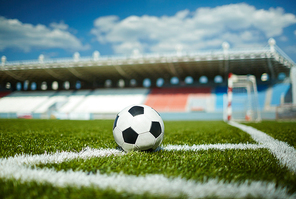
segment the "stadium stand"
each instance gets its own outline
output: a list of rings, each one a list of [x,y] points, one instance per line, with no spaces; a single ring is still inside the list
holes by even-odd
[[[99,119],[104,115],[111,114],[110,119],[117,113],[125,107],[132,104],[145,104],[152,107],[161,113],[168,112],[181,112],[185,113],[193,112],[222,113],[225,105],[223,97],[227,92],[227,86],[217,86],[215,87],[182,87],[140,88],[109,88],[90,90],[86,90],[46,91],[16,91],[8,94],[0,99],[0,109],[1,117],[6,117],[8,113],[15,113],[19,115],[26,113],[38,117],[38,113],[44,116],[41,118],[47,118],[53,115],[60,115],[55,118],[69,118],[71,114],[76,114],[75,118],[79,118],[79,114],[100,114]],[[270,111],[272,107],[275,107],[281,104],[281,98],[287,94],[290,89],[290,84],[282,83],[271,86],[265,85],[258,85],[258,97],[259,107],[261,111]],[[239,100],[244,94],[234,96],[235,100]],[[239,109],[243,107],[233,107]]]
[[[204,111],[206,108],[206,104],[205,102],[207,98],[210,98],[211,94],[211,87],[200,88],[190,87],[184,87],[186,88],[180,87],[182,88],[153,88],[147,97],[145,104],[154,108],[160,112],[184,112],[189,110]]]
[[[289,90],[291,85],[287,83],[280,83],[282,84],[277,84],[273,85],[272,90],[272,94],[271,105],[273,106],[280,105],[281,103],[281,98],[284,97],[285,97]]]
[[[58,91],[60,92],[55,92],[53,95],[49,96],[48,100],[42,104],[35,110],[34,109],[34,113],[44,113],[48,111],[49,110],[55,110],[63,104],[67,102],[67,97],[72,94],[70,93],[73,91]]]
[[[3,91],[1,92],[0,93],[0,98],[4,97],[10,94],[12,92],[8,91]]]
[[[216,111],[218,112],[222,112],[224,107],[223,100],[223,96],[227,94],[227,87],[225,86],[218,86],[214,88],[214,93],[216,97],[215,108]]]
[[[268,43],[269,47],[257,47],[245,49],[229,49],[229,45],[223,45],[221,50],[180,53],[151,53],[135,57],[131,56],[110,56],[71,58],[52,59],[44,60],[19,61],[13,62],[8,61],[2,62],[2,68],[0,68],[0,117],[15,118],[20,113],[28,113],[34,118],[50,118],[71,119],[84,118],[88,119],[105,118],[101,115],[109,114],[111,118],[123,108],[132,104],[145,104],[151,106],[159,112],[173,119],[187,118],[202,119],[222,119],[224,108],[227,103],[223,98],[227,92],[227,78],[229,73],[240,75],[252,74],[257,78],[258,100],[260,110],[267,113],[266,118],[275,118],[276,107],[284,103],[296,104],[296,74],[294,62],[280,49],[275,45],[275,41],[271,38]],[[164,80],[160,88],[157,82],[160,79]],[[177,79],[177,83],[172,83],[172,79]],[[144,82],[150,82],[148,87]]]
[[[7,113],[7,112],[26,113],[30,113],[32,112],[41,105],[45,103],[49,98],[49,96],[53,95],[54,91],[32,92],[20,91],[16,91],[0,99],[0,112]]]
[[[209,112],[214,111],[218,112],[223,110],[223,95],[227,94],[227,86],[218,86],[213,88],[209,87],[184,87],[154,88],[150,89],[144,88],[134,88],[124,89],[120,88],[116,89],[106,89],[67,91],[17,91],[12,93],[6,92],[4,97],[0,101],[1,112],[11,112],[16,111],[21,112],[25,111],[37,113],[44,113],[49,110],[53,110],[65,113],[74,111],[75,112],[89,112],[93,113],[116,112],[127,104],[145,104],[152,107],[161,112],[180,111],[178,112],[195,111],[204,111]],[[270,103],[273,107],[279,105],[281,96],[286,94],[290,88],[290,84],[276,84],[271,88],[271,94],[272,92]],[[263,110],[266,104],[268,90],[269,88],[267,85],[258,85],[258,97],[260,109]]]
[[[142,104],[144,101],[149,90],[144,88],[139,88],[141,89],[97,89],[92,92],[86,96],[84,100],[74,109],[73,110],[74,113],[117,113],[127,106],[131,105],[132,104]]]
[[[85,98],[90,92],[91,94],[91,90],[78,90],[80,91],[75,91],[69,96],[67,101],[62,107],[58,109],[59,112],[64,113],[69,113],[73,111]]]

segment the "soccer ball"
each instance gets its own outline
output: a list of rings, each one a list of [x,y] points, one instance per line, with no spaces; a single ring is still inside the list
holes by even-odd
[[[159,114],[152,108],[148,106],[144,105],[133,105],[127,107],[117,114],[113,127],[113,135],[116,142],[123,150],[127,152],[134,151],[152,151],[156,149],[161,143],[163,139],[164,135],[164,124]]]

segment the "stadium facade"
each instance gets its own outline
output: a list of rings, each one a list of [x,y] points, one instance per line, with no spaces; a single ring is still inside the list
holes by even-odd
[[[221,50],[217,50],[194,52],[184,52],[178,49],[176,52],[159,54],[155,53],[147,54],[141,54],[136,50],[129,56],[101,56],[96,50],[91,57],[80,57],[78,53],[74,53],[73,58],[55,59],[46,59],[41,54],[37,60],[17,61],[8,61],[4,55],[1,59],[0,80],[1,97],[0,102],[0,117],[24,117],[47,118],[84,119],[111,118],[126,105],[130,103],[138,103],[150,105],[160,112],[165,119],[222,119],[225,102],[224,96],[227,92],[227,78],[229,73],[240,75],[254,75],[257,82],[260,108],[263,119],[276,119],[277,107],[288,104],[295,104],[295,70],[295,63],[276,45],[274,39],[270,39],[265,47],[257,47],[245,49],[230,49],[228,43],[223,43]],[[27,101],[34,101],[33,105],[28,105]]]

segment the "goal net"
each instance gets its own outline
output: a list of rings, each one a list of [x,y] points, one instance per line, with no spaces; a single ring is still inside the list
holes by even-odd
[[[261,117],[258,100],[258,95],[256,82],[256,78],[252,75],[239,75],[229,74],[228,81],[227,104],[226,111],[227,117],[226,115],[227,120],[244,121],[261,121]]]

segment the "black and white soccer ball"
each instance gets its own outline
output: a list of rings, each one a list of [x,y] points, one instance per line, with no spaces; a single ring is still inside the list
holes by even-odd
[[[156,149],[161,143],[163,139],[164,135],[164,124],[162,119],[156,110],[150,107],[145,105],[133,105],[127,107],[118,113],[114,122],[113,129],[113,135],[116,142],[123,150],[127,152],[134,151],[152,151]]]

